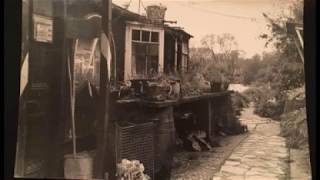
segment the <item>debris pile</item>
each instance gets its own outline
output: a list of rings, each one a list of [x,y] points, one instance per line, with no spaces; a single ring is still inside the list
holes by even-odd
[[[206,132],[202,130],[201,129],[197,124],[197,119],[193,113],[185,113],[181,114],[177,113],[175,115],[175,119],[177,119],[177,121],[175,121],[175,125],[177,133],[176,141],[176,145],[181,148],[199,152],[204,151],[210,151],[212,150],[212,146],[210,144],[208,140],[209,139]]]
[[[133,160],[131,161],[123,158],[121,162],[117,164],[117,179],[120,180],[150,180],[150,177],[142,172],[144,172],[144,167],[142,163],[139,163],[141,162],[137,160]]]
[[[207,137],[206,132],[199,130],[200,131],[195,131],[189,134],[187,138],[187,140],[191,143],[193,150],[201,152],[202,151],[212,151],[213,149],[211,145],[206,141]]]

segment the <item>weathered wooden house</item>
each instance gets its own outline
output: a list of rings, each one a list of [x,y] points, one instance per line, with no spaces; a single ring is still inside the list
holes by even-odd
[[[165,24],[165,21],[154,21],[151,19],[129,11],[116,5],[113,5],[112,12],[112,25],[115,48],[116,70],[117,80],[127,80],[145,77],[154,73],[166,73],[183,72],[187,70],[189,58],[189,40],[192,36],[180,28],[171,27]]]
[[[67,154],[72,152],[71,127],[71,115],[73,110],[76,123],[76,139],[78,151],[97,149],[96,142],[97,136],[95,132],[96,122],[99,115],[97,111],[100,107],[98,100],[100,87],[100,48],[98,43],[101,29],[101,23],[102,1],[58,1],[24,0],[23,5],[23,33],[21,79],[21,90],[19,128],[17,148],[16,176],[44,177],[51,176],[59,177],[63,175],[63,155]],[[124,9],[116,5],[112,5],[112,35],[107,46],[111,47],[113,57],[108,60],[110,64],[111,77],[118,81],[127,80],[145,76],[151,73],[182,71],[186,70],[188,59],[188,40],[192,36],[182,30],[167,26],[162,22],[153,22],[149,19]],[[73,102],[72,96],[76,105],[72,108],[69,104]],[[89,89],[85,96],[80,94]],[[96,100],[91,100],[94,95]]]

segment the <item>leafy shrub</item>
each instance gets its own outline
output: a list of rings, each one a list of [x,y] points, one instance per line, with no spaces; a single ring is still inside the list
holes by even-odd
[[[289,63],[285,63],[281,66],[280,73],[281,73],[280,84],[279,84],[281,89],[285,90],[289,90],[297,88],[304,84],[305,79],[304,78],[304,68],[302,64],[301,63],[291,62],[287,62]]]
[[[243,94],[246,98],[255,104],[255,108],[254,112],[259,115],[263,117],[267,117],[271,118],[278,119],[281,114],[282,114],[284,107],[285,101],[284,101],[282,96],[280,96],[278,91],[273,89],[271,89],[265,86],[260,86],[262,87],[254,87],[244,91]]]
[[[183,96],[197,95],[201,94],[204,89],[209,89],[210,87],[208,83],[203,77],[201,73],[193,72],[189,72],[191,73],[184,74],[181,78],[181,92]]]
[[[205,79],[208,81],[213,82],[211,81],[217,82],[221,82],[222,80],[222,74],[217,70],[212,68],[208,70],[207,70],[204,74]]]
[[[255,113],[263,117],[273,118],[275,120],[279,119],[279,117],[283,112],[284,107],[284,103],[281,101],[277,101],[263,100],[256,104],[256,106],[254,112]]]
[[[262,99],[263,97],[264,92],[263,92],[262,88],[261,88],[254,87],[250,88],[246,90],[242,93],[242,96],[247,97],[245,98],[252,102],[256,102],[255,103],[261,100],[259,99]]]
[[[281,124],[280,122],[281,128],[281,135],[285,137],[287,137],[287,145],[291,148],[302,148],[308,145],[308,132],[306,116],[306,109],[304,108],[300,108],[300,109],[286,113],[284,113],[281,117]]]
[[[232,106],[237,115],[240,115],[240,111],[244,108],[249,106],[248,105],[250,102],[250,100],[246,97],[240,93],[238,92],[233,92],[231,96]]]

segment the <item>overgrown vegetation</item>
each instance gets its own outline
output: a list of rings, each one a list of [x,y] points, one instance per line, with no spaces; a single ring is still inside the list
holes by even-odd
[[[250,102],[249,98],[238,92],[233,92],[231,96],[232,106],[236,114],[236,115],[240,115],[243,108],[248,107],[248,106]]]
[[[268,22],[269,33],[262,34],[261,37],[266,40],[266,46],[273,45],[275,46],[277,50],[271,53],[265,53],[261,57],[257,55],[248,60],[241,66],[242,76],[242,82],[253,87],[245,92],[243,94],[255,103],[255,113],[265,117],[270,117],[281,121],[282,135],[287,137],[287,145],[291,148],[298,148],[308,152],[308,134],[305,108],[304,83],[305,79],[304,74],[304,66],[298,54],[298,52],[295,46],[293,36],[287,34],[286,27],[286,22],[292,22],[302,24],[303,18],[303,0],[297,0],[292,4],[290,16],[286,15],[282,15],[276,18],[271,18],[268,14],[263,14]]]
[[[208,81],[212,81],[212,80],[216,81],[217,77],[220,78],[220,81],[229,82],[233,82],[237,80],[237,76],[240,62],[239,63],[240,56],[241,58],[242,51],[238,49],[237,41],[233,35],[226,33],[219,35],[213,34],[209,34],[203,37],[201,41],[202,46],[197,48],[190,48],[190,71],[199,73],[203,74]]]
[[[224,78],[232,83],[239,83],[253,87],[243,93],[243,96],[236,96],[235,102],[245,104],[247,99],[255,103],[255,113],[265,117],[269,117],[281,121],[283,135],[288,137],[288,143],[289,147],[295,147],[304,148],[303,142],[307,142],[307,133],[304,98],[300,101],[290,100],[289,95],[293,92],[304,87],[305,78],[304,75],[304,66],[296,48],[293,35],[288,34],[286,28],[286,23],[291,22],[299,24],[303,24],[303,0],[296,0],[290,8],[290,13],[280,15],[277,17],[272,17],[267,14],[263,14],[268,24],[269,32],[261,34],[260,38],[266,39],[266,46],[273,45],[277,49],[273,52],[264,53],[261,55],[255,55],[250,58],[243,58],[242,53],[237,46],[236,40],[231,34],[215,35],[208,35],[203,38],[201,48],[190,48],[191,61],[190,70],[201,74],[208,79],[215,76],[211,74],[221,74]]]

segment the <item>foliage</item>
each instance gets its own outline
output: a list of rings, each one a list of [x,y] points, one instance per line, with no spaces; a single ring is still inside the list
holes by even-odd
[[[272,100],[263,99],[263,100],[256,104],[255,110],[254,112],[259,115],[263,117],[266,117],[271,118],[275,120],[279,119],[279,117],[283,112],[284,106],[284,102],[279,100],[271,101]]]
[[[246,107],[248,107],[249,103],[250,102],[248,98],[242,94],[238,92],[235,92],[231,94],[231,96],[232,106],[237,115],[240,115],[241,110]]]
[[[289,15],[283,14],[275,18],[271,18],[268,14],[263,13],[263,15],[266,19],[268,21],[268,25],[267,26],[271,34],[272,35],[268,35],[267,33],[262,34],[260,37],[267,40],[266,42],[266,46],[267,46],[271,43],[276,47],[279,52],[288,57],[290,57],[291,62],[297,60],[299,61],[298,53],[297,52],[294,41],[293,36],[288,34],[286,28],[286,24],[287,22],[291,22],[301,24],[303,24],[303,0],[295,0],[295,2],[291,5],[290,9],[291,13]]]
[[[256,103],[260,101],[262,99],[264,94],[265,94],[263,88],[253,87],[252,87],[248,89],[243,92],[242,95],[252,102]]]
[[[255,113],[263,117],[267,117],[275,119],[279,119],[279,116],[283,113],[285,101],[283,97],[278,95],[278,91],[267,86],[268,85],[260,86],[262,85],[259,86],[250,88],[242,93],[246,98],[255,104]]]
[[[259,55],[255,55],[250,59],[244,61],[242,67],[242,83],[246,85],[250,84],[257,81],[257,74],[261,71],[263,70],[263,64],[261,63],[261,59]]]
[[[272,86],[280,91],[293,89],[299,87],[304,84],[304,74],[303,65],[298,54],[294,41],[294,36],[287,33],[286,26],[286,22],[293,22],[297,23],[302,24],[303,18],[303,0],[296,0],[290,8],[291,12],[291,15],[282,15],[276,18],[271,18],[268,14],[263,14],[268,22],[267,26],[271,34],[269,36],[267,33],[260,35],[261,38],[266,40],[266,46],[270,45],[271,42],[275,46],[277,50],[274,54],[273,57],[276,61],[273,62],[270,67],[257,73],[259,74],[257,78],[258,80],[273,82]],[[260,77],[269,77],[264,79]],[[266,56],[267,59],[271,57]]]
[[[300,109],[292,111],[288,113],[283,114],[281,117],[281,135],[287,137],[287,143],[290,148],[302,148],[308,145],[308,132],[306,116],[306,109],[304,108],[300,108]]]
[[[183,96],[186,96],[197,95],[201,94],[204,89],[208,89],[209,88],[209,84],[208,83],[203,77],[201,73],[195,72],[189,72],[188,74],[184,74],[181,78],[181,92]]]
[[[223,75],[225,77],[229,80],[233,80],[233,79],[238,68],[238,61],[243,52],[238,49],[238,45],[234,36],[228,33],[225,33],[220,35],[210,34],[204,36],[201,41],[202,47],[197,51],[195,51],[197,55],[195,56],[191,56],[191,61],[195,59],[196,61],[200,61],[205,65],[204,69],[209,71],[213,71],[213,69],[220,71]]]
[[[303,86],[305,81],[304,76],[304,70],[302,65],[303,64],[294,62],[292,63],[284,63],[280,69],[280,72],[281,76],[279,80],[280,84],[280,89],[283,90],[288,90],[300,87],[302,84]]]
[[[220,71],[214,68],[211,68],[205,72],[204,75],[204,76],[207,81],[214,82],[222,82],[224,78],[223,77],[222,73],[220,73]]]
[[[259,94],[256,103],[255,113],[265,117],[278,118],[284,111],[284,106],[287,99],[285,92],[302,86],[304,85],[304,72],[303,65],[300,61],[294,42],[293,36],[287,34],[285,23],[288,22],[301,22],[302,4],[300,0],[292,5],[292,16],[287,16],[283,15],[277,18],[270,18],[267,14],[263,14],[268,22],[268,27],[272,36],[264,34],[260,37],[266,39],[266,47],[271,43],[278,49],[275,53],[264,54],[261,61],[255,60],[252,59],[248,65],[243,67],[244,72],[244,83],[253,83],[256,85],[264,87],[264,94]],[[271,93],[265,93],[267,89]],[[267,85],[267,87],[263,86]]]
[[[205,47],[208,48],[212,51],[212,55],[216,54],[215,53],[214,51],[216,51],[220,53],[225,54],[226,56],[230,55],[231,51],[235,49],[237,49],[238,44],[237,43],[235,40],[235,38],[232,34],[226,33],[224,33],[220,35],[210,34],[205,35],[201,40],[201,44]]]

